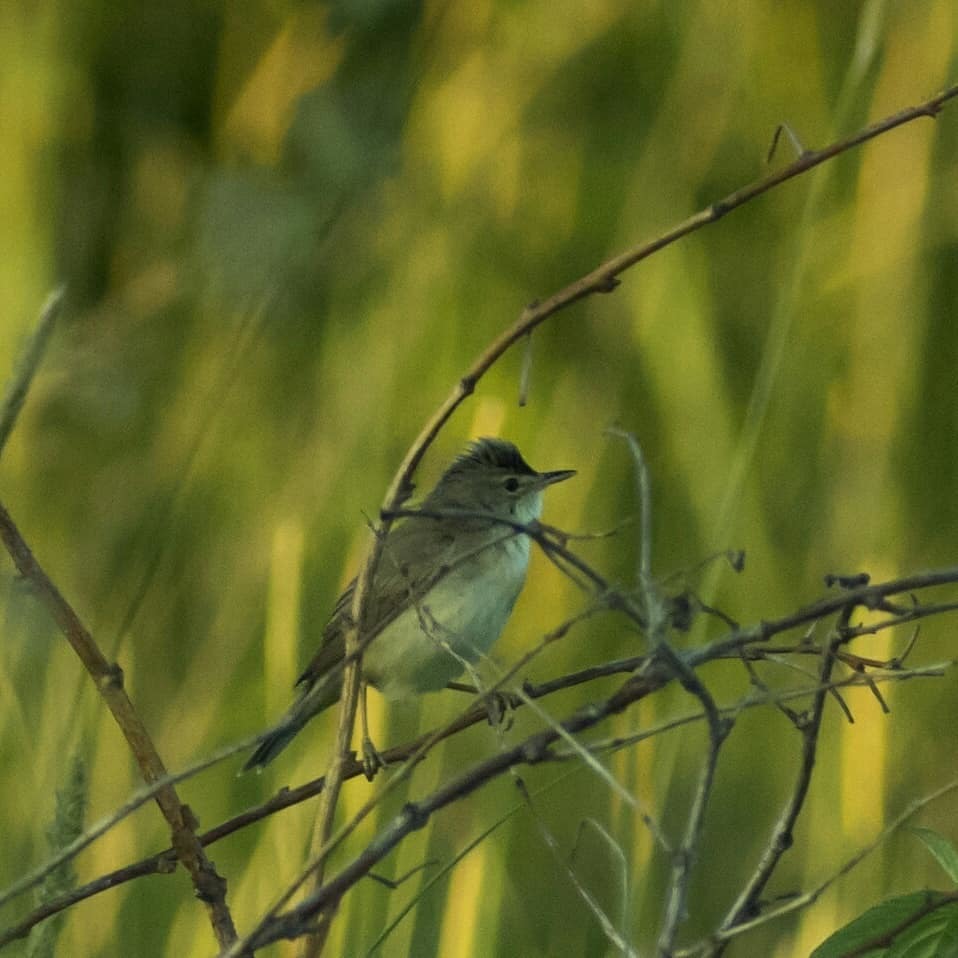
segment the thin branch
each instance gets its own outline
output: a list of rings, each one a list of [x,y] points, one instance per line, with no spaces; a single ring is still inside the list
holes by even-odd
[[[720,707],[720,714],[734,718],[744,710],[768,706],[782,707],[787,702],[806,698],[820,691],[860,688],[867,685],[866,677],[857,672],[840,679],[834,679],[826,686],[805,687],[776,692],[766,689],[758,696],[752,695],[733,705]],[[610,753],[622,750],[681,727],[703,721],[706,717],[701,710],[680,715],[627,735],[620,735],[604,740],[591,740],[587,747],[596,754]],[[889,671],[879,675],[867,676],[873,681],[884,683],[905,681],[918,678],[940,678],[946,675],[948,669],[954,667],[954,662],[934,664],[913,669]],[[578,751],[554,749],[551,757],[558,761],[578,760]]]
[[[418,747],[406,759],[402,766],[381,792],[367,801],[347,824],[334,835],[330,834],[318,848],[314,845],[307,865],[245,936],[235,942],[223,958],[231,958],[251,946],[261,932],[268,927],[283,906],[288,903],[297,890],[312,876],[319,874],[319,867],[325,859],[377,806],[389,792],[395,790],[411,773],[413,769],[446,734],[446,730],[441,729],[420,739]],[[310,938],[306,948],[314,951],[320,949],[328,932],[330,915],[331,910],[324,913],[318,928],[309,928]],[[560,626],[544,639],[539,649],[549,642],[564,635],[575,621],[585,616],[581,615]],[[494,684],[489,693],[494,691],[521,667],[521,662]],[[367,637],[358,649],[360,655],[364,644],[371,640]],[[488,713],[484,707],[481,713],[486,718]]]
[[[527,536],[539,545],[550,558],[557,556],[587,579],[598,594],[610,591],[611,587],[607,580],[565,546],[563,541],[577,537],[565,533],[553,526],[548,526],[536,520],[526,523],[503,516],[495,516],[486,511],[451,508],[444,509],[397,508],[382,511],[382,519],[391,521],[401,518],[420,518],[433,520],[464,519],[482,519],[494,525],[500,525]]]
[[[61,309],[66,287],[60,286],[49,295],[41,309],[37,323],[17,362],[13,375],[0,407],[0,455],[12,431],[24,403],[35,374],[38,369],[57,318]]]
[[[237,753],[247,749],[262,738],[260,734],[221,750],[203,761],[140,790],[123,806],[94,826],[58,855],[0,895],[0,905],[40,881],[47,872],[73,857],[112,827],[155,796],[161,787],[184,780]],[[27,932],[32,926],[51,914],[102,891],[143,875],[169,871],[173,867],[172,849],[163,852],[114,872],[38,909],[16,926],[0,934],[0,947]],[[200,840],[205,846],[284,809],[320,794],[325,787],[325,777],[320,777],[294,789],[284,788],[268,800],[232,818],[201,835]],[[423,735],[406,744],[385,751],[382,756],[390,765],[421,760],[433,746],[447,738],[488,719],[487,707],[481,701],[443,727]],[[586,618],[592,612],[586,611],[561,624],[543,638],[540,648],[564,636],[574,624]],[[344,778],[353,778],[363,773],[363,765],[350,753]],[[507,681],[533,657],[528,653],[497,684]],[[590,681],[588,674],[581,674],[578,682],[566,683],[563,687]],[[536,699],[552,693],[547,689],[530,696]],[[515,698],[512,705],[522,704],[522,698]]]
[[[606,784],[613,794],[639,815],[642,822],[648,829],[657,846],[667,853],[673,851],[663,830],[650,811],[637,796],[628,791],[613,775],[607,768],[598,761],[593,750],[582,743],[563,727],[562,723],[554,718],[520,689],[517,694],[520,701],[531,708],[547,725],[555,730],[568,747],[570,754],[574,755]]]
[[[147,783],[152,783],[167,777],[167,771],[146,729],[124,689],[122,671],[118,665],[109,663],[75,612],[43,570],[29,549],[5,508],[0,503],[0,537],[20,573],[29,583],[48,610],[83,664],[124,735]],[[197,895],[206,905],[214,933],[221,947],[225,947],[236,938],[235,928],[226,901],[226,883],[206,857],[194,829],[195,818],[187,806],[183,805],[172,785],[165,785],[158,791],[155,799],[171,829],[173,846],[178,858],[190,875]]]
[[[807,624],[832,609],[832,603],[853,601],[869,607],[897,594],[958,582],[958,569],[952,567],[867,586],[816,602],[795,614],[731,632],[707,646],[687,652],[692,668],[723,658],[759,660],[787,654],[822,655],[821,648],[807,642],[773,647],[764,644],[775,635]],[[143,875],[169,871],[175,859],[171,849],[118,870],[32,912],[16,925],[0,934],[0,946],[23,935],[45,917],[114,886]],[[264,802],[224,822],[199,837],[204,846],[320,793],[325,785],[323,776],[292,789],[284,789]],[[93,829],[48,865],[53,867],[77,853],[107,829],[153,797],[156,787],[181,781],[250,745],[258,736],[227,749],[138,793],[121,809]],[[596,680],[634,672],[649,660],[646,654],[607,662],[536,684],[526,681],[522,687],[526,696],[536,699]],[[420,750],[487,719],[487,708],[480,702],[446,726],[383,753],[389,764],[403,763]],[[910,673],[894,671],[899,667],[893,659],[888,665],[894,676],[941,674],[942,666],[933,666]],[[592,744],[591,749],[623,747],[645,737],[645,732],[604,745]],[[579,616],[548,633],[542,644],[564,635]],[[351,778],[362,773],[362,764],[350,756],[344,777]],[[521,658],[503,681],[526,666],[533,656],[535,649]],[[779,698],[803,696],[815,689],[779,694]],[[943,603],[928,608],[949,612],[954,605]],[[22,890],[19,883],[5,893],[8,898]],[[848,685],[861,684],[861,676],[841,682]]]
[[[709,721],[710,737],[709,746],[688,817],[685,836],[681,848],[674,853],[664,919],[657,946],[659,954],[666,958],[672,954],[679,925],[687,917],[686,905],[693,866],[702,836],[706,809],[711,796],[721,747],[732,726],[730,721],[724,721],[718,729]]]
[[[389,853],[408,834],[424,826],[435,812],[465,797],[514,766],[538,764],[549,759],[551,746],[561,737],[554,728],[547,728],[530,736],[520,743],[487,758],[453,779],[419,802],[408,802],[403,809],[356,858],[298,905],[264,925],[247,941],[250,947],[257,948],[282,938],[297,938],[311,925],[315,917],[340,899],[342,895]],[[564,731],[575,734],[592,727],[666,685],[672,678],[671,672],[661,665],[651,665],[641,674],[632,676],[610,697],[600,703],[592,703],[561,723]]]
[[[869,843],[861,848],[831,875],[810,891],[791,899],[777,908],[771,909],[752,919],[714,933],[710,939],[676,952],[674,958],[690,958],[701,955],[713,956],[733,939],[775,920],[793,913],[815,903],[828,888],[851,871],[900,829],[919,812],[935,801],[958,790],[958,779],[954,779],[925,796],[912,802]]]
[[[478,763],[418,802],[411,802],[343,869],[294,908],[264,924],[246,944],[255,949],[284,938],[295,939],[312,927],[316,916],[332,902],[336,902],[409,834],[425,825],[435,812],[459,800],[510,769],[523,764],[534,765],[558,758],[552,747],[561,737],[555,729],[548,728],[530,736],[518,744]],[[646,672],[631,677],[607,700],[586,705],[560,724],[568,733],[580,733],[594,726],[668,684],[675,677],[667,666],[650,662]],[[861,675],[842,680],[848,684],[861,684]],[[888,675],[889,680],[896,680],[908,674],[895,672]]]
[[[628,958],[637,958],[637,952],[628,940],[618,930],[596,898],[579,878],[570,862],[566,861],[562,854],[558,841],[543,821],[522,778],[516,775],[515,783],[524,799],[542,840],[565,873],[579,896],[596,919],[609,942]]]
[[[847,628],[843,634],[845,638],[852,638],[860,636],[877,634],[882,631],[908,623],[944,613],[958,611],[958,602],[918,605],[880,621]]]
[[[410,899],[390,920],[367,950],[367,958],[372,958],[386,939],[412,910],[427,891],[444,878],[472,851],[525,806],[521,804],[515,804],[488,827],[484,829],[448,862],[430,876],[417,895]]]
[[[633,460],[637,495],[640,511],[640,532],[638,572],[636,579],[637,586],[641,587],[642,583],[651,581],[652,529],[652,506],[651,483],[646,462],[639,443],[633,434],[618,428],[610,428],[605,431],[610,435],[623,439],[628,444]]]
[[[695,696],[702,705],[709,729],[709,746],[686,824],[685,836],[681,848],[674,854],[663,922],[657,945],[659,953],[664,956],[671,954],[679,925],[686,916],[686,905],[693,864],[702,834],[707,806],[712,791],[720,750],[732,728],[732,720],[722,716],[713,698],[694,670],[663,638],[656,647],[656,657],[665,662],[686,691]],[[661,609],[661,603],[653,595],[651,607]],[[652,619],[653,613],[651,609],[648,616]]]
[[[808,793],[815,764],[827,696],[842,631],[847,625],[855,606],[847,605],[841,614],[838,630],[822,656],[819,680],[820,689],[815,694],[809,719],[800,729],[803,741],[802,758],[793,789],[771,834],[765,850],[753,873],[720,925],[719,931],[724,932],[759,913],[761,896],[781,858],[793,843],[793,830],[804,805]]]
[[[44,919],[93,896],[145,875],[170,873],[175,869],[176,855],[172,848],[102,876],[81,887],[39,906],[15,925],[0,933],[0,948],[25,935]],[[202,844],[208,846],[272,815],[314,797],[322,791],[325,778],[319,777],[293,789],[284,787],[268,799],[202,833],[199,837]],[[487,719],[487,709],[481,702],[440,731],[427,733],[412,741],[382,752],[389,765],[401,763],[420,750],[424,743],[449,737]],[[673,718],[630,735],[588,743],[589,750],[596,754],[621,750],[678,728],[704,719],[704,713],[697,711]],[[71,846],[44,866],[36,880],[88,845],[110,826],[152,798],[159,782],[147,789],[143,789],[120,809],[86,833],[79,847]],[[722,714],[734,715],[743,710],[805,698],[819,690],[814,687],[764,694],[721,709]],[[882,682],[896,682],[925,677],[940,677],[955,663],[941,663],[910,669],[895,669],[873,677]],[[230,747],[199,764],[170,777],[175,783],[221,760],[225,752],[232,755],[249,747],[248,741]],[[625,659],[608,665],[618,667],[598,676],[589,674],[592,670],[574,673],[567,678],[579,677],[577,684],[608,675],[634,671],[635,667],[624,668]],[[852,688],[863,685],[863,675],[854,673],[830,684],[829,688]],[[580,751],[554,749],[550,758],[559,762],[580,759]],[[363,775],[363,763],[352,758],[346,778]],[[22,890],[17,887],[9,890],[0,904]],[[531,695],[539,698],[553,690],[535,691]],[[518,698],[511,706],[519,707],[524,703]],[[568,688],[572,683],[561,683],[558,688]]]
[[[635,437],[621,430],[609,430],[627,442],[633,458],[637,489],[642,517],[640,552],[637,585],[643,606],[642,611],[634,610],[631,600],[618,601],[617,605],[643,627],[653,647],[655,657],[667,665],[685,689],[699,700],[708,721],[709,745],[688,817],[682,846],[672,855],[672,865],[663,921],[657,945],[659,953],[665,957],[671,954],[679,926],[686,916],[686,905],[693,864],[702,835],[706,810],[712,791],[720,750],[732,727],[732,720],[721,715],[711,694],[695,672],[669,644],[668,635],[672,624],[669,607],[652,575],[651,566],[651,529],[652,501],[651,484],[641,447]]]
[[[733,630],[707,647],[711,658],[750,645],[764,642],[776,635],[812,624],[830,615],[839,613],[847,606],[872,610],[881,607],[883,601],[890,596],[958,582],[958,567],[952,566],[902,577],[881,583],[864,585],[835,595],[831,595],[777,619],[763,621],[755,625]],[[688,662],[693,668],[701,664],[703,648],[688,652]]]

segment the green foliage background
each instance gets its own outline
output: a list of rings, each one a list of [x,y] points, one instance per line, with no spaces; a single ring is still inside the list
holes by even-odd
[[[0,374],[4,381],[49,289],[67,283],[66,311],[0,469],[0,495],[43,564],[125,675],[131,695],[172,769],[265,726],[282,708],[339,590],[359,563],[385,486],[420,426],[481,349],[529,303],[763,173],[772,131],[784,120],[813,147],[929,95],[955,78],[957,14],[950,0],[898,2],[437,2],[46,2],[0,6],[3,255],[0,259]],[[958,507],[955,303],[958,299],[958,111],[949,107],[938,120],[913,123],[764,197],[634,269],[615,293],[575,305],[537,332],[529,406],[516,407],[519,352],[508,353],[442,435],[419,476],[426,487],[470,435],[512,437],[538,468],[577,468],[577,480],[552,492],[545,518],[572,530],[602,530],[636,509],[629,455],[602,431],[612,423],[636,433],[650,462],[655,492],[655,565],[661,574],[690,568],[714,549],[745,547],[747,572],[707,575],[704,594],[743,622],[780,614],[819,595],[823,573],[866,570],[878,577],[954,562]],[[0,694],[1,885],[46,856],[45,831],[75,752],[89,761],[91,821],[120,805],[138,781],[120,736],[64,642],[3,562]],[[890,716],[866,693],[850,696],[854,726],[832,709],[809,808],[775,893],[811,886],[877,833],[888,816],[953,774],[958,701],[951,678],[889,690]],[[424,896],[381,948],[384,955],[607,955],[607,943],[521,809]],[[687,926],[689,938],[710,929],[753,864],[797,766],[798,737],[778,713],[759,711],[742,720],[724,758]],[[568,853],[586,817],[610,832],[629,862],[625,894],[616,854],[587,829],[575,854],[585,880],[616,921],[647,946],[659,914],[665,868],[636,817],[586,771],[551,767],[524,772],[542,816]],[[63,928],[62,955],[210,955],[215,947],[203,912],[181,873],[138,881],[75,908]],[[898,838],[805,914],[750,937],[731,954],[797,956],[880,897],[935,882],[934,867],[916,842]],[[315,807],[307,804],[213,847],[244,930],[301,866]],[[222,765],[182,789],[205,827],[325,768],[333,719],[318,720],[265,776],[238,778]],[[704,737],[697,728],[616,756],[609,767],[673,829],[679,829]],[[386,863],[395,876],[431,857],[446,861],[519,800],[506,778],[439,818]],[[581,595],[540,558],[497,655],[504,663],[582,604]],[[389,919],[430,879],[428,870],[393,893],[368,881],[346,902],[336,922],[337,954],[364,955]],[[535,680],[641,649],[638,638],[610,617],[582,626],[530,669]],[[81,882],[167,845],[161,818],[148,806],[77,860]],[[498,744],[484,726],[452,742],[417,771],[407,794],[415,797]],[[463,706],[445,695],[376,716],[380,744],[395,744]],[[627,582],[635,561],[634,531],[580,547],[612,579]],[[693,707],[675,692],[617,719],[619,734]],[[924,628],[914,657],[931,662],[955,656],[951,623]],[[724,702],[746,687],[741,668],[730,664],[704,676]],[[954,839],[955,800],[923,817]],[[902,634],[861,644],[863,654],[888,655],[906,641]],[[345,788],[344,810],[358,809],[370,787],[357,781]],[[548,702],[557,716],[600,687]],[[537,726],[534,716],[519,714],[510,740]],[[719,625],[702,623],[688,641],[704,641]]]

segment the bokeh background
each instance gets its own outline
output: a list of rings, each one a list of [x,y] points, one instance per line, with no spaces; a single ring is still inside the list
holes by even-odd
[[[956,78],[957,13],[951,0],[843,2],[450,2],[235,0],[8,2],[0,5],[0,209],[0,378],[5,382],[49,290],[66,283],[65,309],[0,470],[0,496],[49,572],[125,675],[129,690],[171,769],[262,728],[282,710],[332,604],[369,545],[367,525],[409,443],[476,354],[529,303],[767,171],[765,151],[782,121],[813,147],[932,94]],[[782,187],[633,269],[617,292],[575,305],[537,331],[528,406],[516,405],[521,353],[510,351],[448,425],[419,473],[426,487],[470,436],[509,436],[538,468],[577,468],[578,479],[551,491],[545,518],[574,531],[604,530],[636,509],[630,457],[606,426],[634,431],[650,463],[655,495],[655,569],[662,575],[689,570],[714,549],[746,548],[747,571],[715,570],[697,579],[706,597],[745,623],[778,615],[821,595],[823,573],[866,570],[877,578],[955,562],[957,515],[958,106],[950,106]],[[395,877],[429,858],[447,862],[504,815],[506,820],[435,885],[429,868],[393,891],[367,881],[344,903],[334,929],[335,954],[365,955],[403,906],[415,906],[380,945],[380,955],[607,955],[612,949],[553,858],[508,777],[440,816],[383,865]],[[137,787],[136,769],[78,662],[3,559],[0,670],[1,884],[46,857],[45,831],[73,754],[89,767],[89,821],[111,811]],[[867,692],[849,696],[854,726],[831,707],[810,803],[772,894],[810,887],[838,866],[902,807],[954,775],[958,697],[951,677],[888,689],[889,716]],[[541,816],[612,919],[646,949],[659,919],[665,867],[635,813],[581,767],[523,770]],[[799,735],[770,708],[743,717],[724,754],[685,933],[690,941],[723,914],[762,846],[797,768]],[[58,942],[64,956],[209,956],[215,948],[205,916],[180,873],[140,880],[73,909]],[[798,956],[882,896],[945,883],[926,853],[906,834],[893,840],[806,912],[741,941],[730,954]],[[241,930],[247,928],[303,863],[316,803],[308,803],[213,846]],[[236,778],[237,759],[183,785],[183,794],[206,827],[325,768],[334,721],[317,720],[265,775]],[[678,835],[704,742],[698,727],[611,757],[609,769]],[[582,595],[539,556],[496,658],[503,664],[584,603]],[[528,669],[534,680],[639,651],[642,640],[610,616],[581,626]],[[78,858],[81,881],[167,846],[161,817],[147,806]],[[382,816],[498,747],[496,731],[479,726],[433,755]],[[455,714],[465,704],[451,693],[373,715],[379,744],[392,745]],[[629,582],[636,559],[635,529],[578,547],[611,580]],[[694,708],[687,696],[671,691],[616,719],[606,731],[622,734]],[[924,627],[913,661],[934,662],[956,655],[952,621]],[[704,675],[722,702],[743,694],[743,669],[730,663]],[[953,837],[955,797],[929,808],[921,820]],[[858,647],[876,657],[899,651],[907,636],[888,634]],[[370,788],[360,780],[344,788],[343,813],[359,808]],[[548,701],[556,716],[611,684]],[[507,742],[539,726],[536,717],[519,713]],[[721,628],[701,622],[682,642],[703,642]],[[376,830],[371,822],[342,854],[354,853]],[[24,899],[3,911],[4,926],[30,906]]]

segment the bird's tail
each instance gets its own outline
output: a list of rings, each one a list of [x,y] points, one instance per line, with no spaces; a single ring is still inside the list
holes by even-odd
[[[340,690],[339,683],[319,680],[304,688],[300,696],[287,711],[273,730],[264,737],[241,770],[245,772],[253,769],[260,770],[275,758],[291,741],[312,717],[338,701]]]

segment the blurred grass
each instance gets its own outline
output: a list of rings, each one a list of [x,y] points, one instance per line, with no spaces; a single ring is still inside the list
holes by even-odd
[[[39,557],[106,649],[115,647],[133,697],[171,768],[271,722],[368,541],[365,523],[417,428],[475,355],[523,306],[765,171],[762,158],[776,124],[787,120],[810,147],[926,96],[954,78],[956,25],[951,3],[707,3],[351,4],[227,3],[29,5],[19,0],[0,9],[0,97],[7,134],[0,175],[8,254],[0,258],[0,378],[5,382],[47,292],[66,281],[66,311],[0,466],[1,495]],[[573,529],[604,529],[635,508],[628,454],[602,432],[612,422],[637,433],[650,462],[656,496],[656,566],[662,574],[692,566],[711,549],[746,547],[747,573],[713,580],[714,600],[743,621],[778,614],[819,594],[822,573],[866,568],[877,576],[954,562],[954,389],[958,123],[952,106],[936,121],[915,122],[769,195],[638,267],[615,294],[575,306],[537,332],[529,407],[516,408],[519,353],[507,355],[441,436],[419,479],[426,488],[469,435],[500,433],[514,439],[538,468],[577,468],[578,479],[551,495],[545,519]],[[74,749],[88,757],[91,820],[114,808],[136,787],[119,734],[60,639],[2,564],[5,641],[0,696],[0,783],[6,829],[0,884],[44,857],[44,832]],[[953,741],[930,733],[958,719],[951,680],[889,690],[889,718],[865,692],[851,697],[855,726],[831,714],[810,807],[774,892],[812,883],[953,764]],[[607,954],[605,939],[521,812],[427,893],[382,948],[386,955]],[[748,869],[791,779],[794,736],[778,714],[750,714],[727,747],[688,931],[706,931]],[[62,932],[64,955],[209,955],[210,931],[182,875],[144,879],[73,909]],[[583,770],[537,798],[537,809],[568,850],[584,817],[597,818],[630,857],[633,930],[643,942],[659,916],[664,867],[635,816]],[[247,927],[301,865],[314,811],[294,809],[214,847],[240,927]],[[738,954],[802,954],[866,903],[932,879],[922,850],[905,844],[838,885],[812,912],[744,941]],[[260,779],[217,768],[182,789],[205,826],[324,767],[333,722],[321,719]],[[609,767],[676,829],[699,757],[703,731],[694,728],[613,757]],[[384,864],[395,877],[432,856],[446,860],[517,800],[506,779],[440,817]],[[581,604],[576,591],[539,556],[498,655],[505,662]],[[346,902],[333,931],[337,954],[362,955],[388,919],[429,880],[425,871],[392,892],[367,881]],[[534,679],[635,651],[635,638],[611,619],[582,625],[530,669]],[[81,882],[166,844],[159,817],[147,807],[77,860]],[[449,743],[388,803],[383,816],[498,745],[486,726]],[[379,741],[392,744],[452,714],[463,702],[435,695],[416,708],[374,708]],[[627,582],[634,566],[633,532],[580,547],[609,577]],[[621,734],[690,704],[674,692],[614,720]],[[618,885],[599,845],[583,863],[600,900],[614,910]],[[917,653],[926,662],[953,655],[947,623],[927,625]],[[733,667],[707,675],[722,698],[743,687]],[[344,815],[359,808],[369,789],[355,782],[344,791]],[[524,771],[531,788],[547,786],[563,769]],[[763,369],[768,394],[748,419]],[[537,725],[518,714],[510,739]]]

